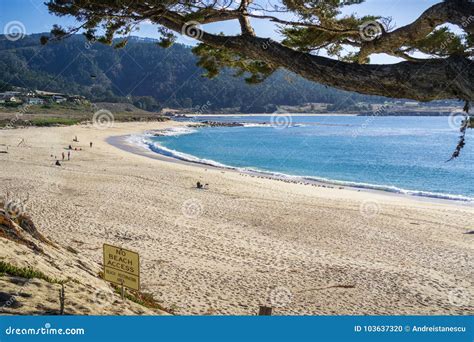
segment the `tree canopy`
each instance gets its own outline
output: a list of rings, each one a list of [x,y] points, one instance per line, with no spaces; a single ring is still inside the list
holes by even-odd
[[[474,2],[469,0],[446,0],[429,7],[413,22],[401,27],[396,27],[390,17],[372,15],[342,14],[342,10],[349,6],[355,10],[362,0],[237,0],[103,0],[99,1],[81,0],[51,0],[46,3],[51,13],[61,16],[73,16],[80,24],[74,28],[53,27],[52,31],[54,38],[63,38],[78,32],[83,32],[87,39],[113,45],[115,37],[123,37],[116,47],[124,46],[127,42],[127,37],[144,21],[156,24],[161,37],[161,45],[168,48],[179,34],[191,37],[201,42],[193,50],[199,58],[199,65],[206,69],[209,77],[216,76],[223,67],[232,67],[247,75],[247,81],[253,83],[260,82],[279,68],[285,68],[310,80],[342,89],[367,94],[426,101],[438,99],[459,99],[470,101],[474,100],[474,70],[472,66],[474,35]],[[271,22],[278,36],[283,37],[279,41],[257,36],[252,25],[257,19]],[[233,21],[240,27],[240,34],[214,34],[206,30],[206,24]],[[370,64],[370,55],[383,53],[403,59],[401,63],[380,65]]]

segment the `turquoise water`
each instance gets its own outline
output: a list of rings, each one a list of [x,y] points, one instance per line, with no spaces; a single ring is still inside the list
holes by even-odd
[[[268,116],[255,117],[222,117],[218,120],[263,123],[267,126],[249,125],[245,127],[227,127],[203,128],[172,132],[167,136],[150,138],[149,145],[154,151],[193,161],[302,177],[313,179],[325,179],[351,185],[427,196],[469,200],[474,200],[474,147],[473,130],[469,130],[466,139],[466,146],[458,159],[446,163],[457,144],[459,132],[451,125],[448,117],[372,117],[338,116],[313,117],[309,116],[277,117],[273,126],[267,124],[273,120]]]

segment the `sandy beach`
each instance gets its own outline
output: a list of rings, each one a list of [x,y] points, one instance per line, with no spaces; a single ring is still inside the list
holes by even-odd
[[[42,233],[60,244],[71,247],[98,263],[102,263],[102,243],[108,243],[140,252],[142,290],[153,293],[158,301],[178,314],[212,314],[251,315],[257,313],[259,305],[272,305],[275,314],[306,315],[337,315],[400,314],[415,315],[474,314],[474,226],[474,206],[453,201],[432,201],[380,192],[289,183],[236,172],[177,162],[136,147],[120,148],[110,142],[130,134],[184,124],[176,122],[151,123],[115,123],[113,127],[101,130],[89,125],[48,128],[31,128],[0,131],[0,150],[9,152],[0,154],[0,194],[9,193],[20,199],[26,199],[25,207]],[[70,161],[64,161],[60,167],[53,164],[69,144],[82,151],[72,151]],[[210,184],[207,190],[195,189],[196,181]],[[77,135],[78,143],[71,141]]]

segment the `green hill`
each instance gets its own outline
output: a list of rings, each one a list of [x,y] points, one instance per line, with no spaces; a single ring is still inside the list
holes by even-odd
[[[80,34],[60,42],[53,42],[41,47],[39,41],[41,34],[34,34],[15,42],[8,41],[4,36],[0,36],[0,84],[6,84],[27,88],[84,95],[93,101],[122,102],[133,102],[148,110],[156,110],[163,107],[186,108],[207,105],[211,111],[226,108],[237,108],[242,111],[272,111],[275,105],[300,105],[311,102],[336,103],[346,103],[351,106],[356,102],[379,102],[381,98],[361,95],[342,91],[313,83],[283,70],[277,72],[260,85],[248,85],[242,77],[234,77],[232,70],[226,70],[216,78],[211,80],[202,76],[203,70],[196,66],[196,58],[189,47],[177,44],[168,49],[164,49],[158,46],[156,40],[132,38],[126,48],[118,49],[97,43],[92,44],[86,41]]]

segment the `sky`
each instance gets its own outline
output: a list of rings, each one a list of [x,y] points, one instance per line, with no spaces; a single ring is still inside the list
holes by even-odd
[[[50,14],[47,8],[44,4],[45,0],[0,0],[0,28],[3,34],[12,22],[22,24],[27,34],[49,32],[54,24],[59,24],[67,27],[75,24],[74,19],[63,17],[58,17]],[[370,14],[391,17],[396,27],[402,26],[413,21],[425,10],[434,4],[440,2],[440,0],[367,0],[363,4],[345,7],[344,15],[355,12],[360,15]],[[278,40],[278,34],[274,32],[275,27],[267,21],[259,20],[253,20],[252,22],[257,34],[262,37],[267,37]],[[211,24],[205,26],[206,30],[216,33],[221,32],[225,32],[231,34],[239,32],[239,28],[237,23],[232,21]],[[142,37],[158,38],[157,26],[152,24],[144,24],[140,26],[140,30],[133,34]],[[393,63],[400,60],[381,54],[383,55],[374,55],[370,58],[372,63]],[[196,42],[187,37],[180,37],[177,41],[189,45],[194,45]],[[256,0],[263,3],[265,1],[275,2],[278,0]]]

